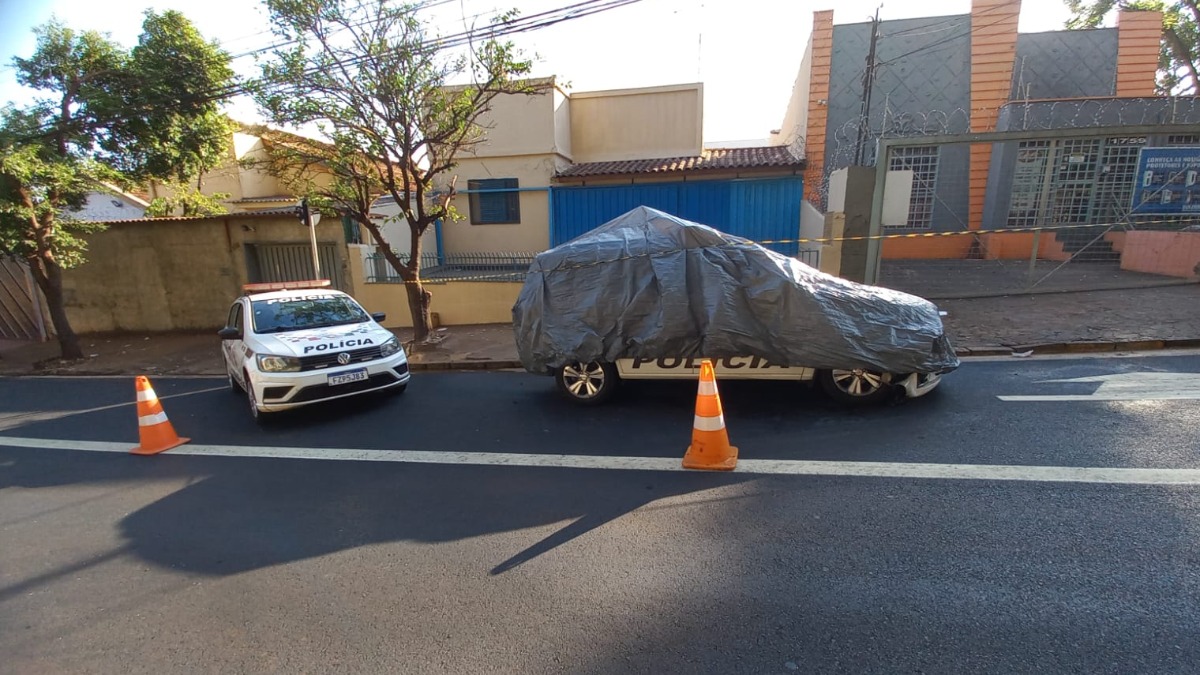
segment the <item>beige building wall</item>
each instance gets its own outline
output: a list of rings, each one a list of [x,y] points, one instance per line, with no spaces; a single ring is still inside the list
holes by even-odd
[[[102,232],[88,236],[88,262],[64,273],[64,295],[70,324],[80,333],[123,331],[157,331],[215,329],[223,325],[230,303],[241,294],[241,286],[247,282],[244,245],[256,243],[308,243],[308,231],[290,217],[241,217],[233,214],[219,218],[115,223]],[[336,218],[318,225],[318,243],[334,243],[344,279],[350,279],[342,226]]]
[[[259,136],[235,132],[225,161],[218,167],[202,175],[202,192],[206,194],[224,193],[229,195],[225,202],[228,209],[232,213],[280,206],[276,203],[244,204],[235,203],[241,199],[277,196],[287,194],[278,180],[263,169],[252,166],[244,166],[242,162],[267,159],[266,150]],[[152,182],[149,186],[150,198],[169,197],[174,193],[167,186]]]
[[[452,203],[463,219],[456,222],[443,222],[443,248],[447,253],[472,252],[542,251],[549,247],[549,201],[547,188],[562,158],[551,154],[506,157],[480,158],[463,158],[457,168],[458,182],[456,188],[461,191],[467,190],[471,179],[496,178],[516,178],[523,191],[519,192],[520,208],[520,222],[515,224],[471,224],[470,195],[459,192]]]
[[[606,161],[700,155],[702,144],[702,85],[694,84],[583,93],[566,93],[549,78],[532,82],[545,90],[537,95],[508,95],[497,97],[490,112],[480,121],[486,129],[485,138],[468,154],[460,155],[456,170],[439,183],[444,190],[455,176],[458,194],[452,203],[463,219],[442,224],[442,242],[445,253],[539,251],[549,248],[550,215],[548,189],[557,171],[573,162]],[[513,224],[472,224],[468,191],[472,179],[516,178],[520,189],[520,222]],[[678,175],[659,179],[679,180]],[[648,176],[638,182],[657,180]]]
[[[767,143],[772,146],[789,145],[799,142],[803,144],[807,127],[813,52],[813,39],[810,35],[785,113],[784,118],[777,133],[772,132]]]
[[[554,107],[554,139],[556,152],[568,160],[572,160],[570,109],[571,111],[571,102],[569,96],[560,89],[556,88],[553,93]]]
[[[700,155],[702,148],[702,127],[703,85],[697,83],[647,88],[576,93],[570,96],[571,156],[574,162],[618,161],[636,159],[652,159]]]
[[[489,157],[549,153],[555,152],[556,119],[556,98],[559,93],[553,86],[553,77],[542,80],[531,81],[532,85],[544,88],[543,93],[502,95],[494,98],[490,111],[481,117],[479,121],[486,131],[483,140],[474,147],[472,154],[477,157]]]

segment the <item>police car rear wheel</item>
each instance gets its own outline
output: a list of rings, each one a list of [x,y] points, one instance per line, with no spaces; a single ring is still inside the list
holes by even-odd
[[[833,369],[818,372],[817,378],[821,388],[834,400],[845,405],[870,405],[884,401],[892,393],[889,375],[863,369],[853,369],[849,370]]]
[[[613,364],[595,361],[585,363],[572,362],[559,369],[556,374],[556,382],[561,393],[572,401],[590,406],[601,403],[613,396],[618,380],[617,372]]]

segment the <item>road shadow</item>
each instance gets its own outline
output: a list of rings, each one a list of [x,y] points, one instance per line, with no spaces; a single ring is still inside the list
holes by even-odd
[[[659,499],[740,483],[753,477],[712,473],[673,473],[605,470],[287,460],[161,457],[158,466],[186,465],[186,472],[162,468],[149,473],[148,464],[107,458],[104,480],[131,480],[181,473],[206,476],[116,522],[128,553],[161,567],[209,575],[235,574],[374,544],[408,541],[436,544],[569,522],[551,533],[534,532],[528,545],[512,554],[499,551],[487,573],[500,575]],[[21,476],[20,461],[4,468],[9,484],[74,483],[68,475],[44,480]],[[67,463],[61,471],[80,470]]]

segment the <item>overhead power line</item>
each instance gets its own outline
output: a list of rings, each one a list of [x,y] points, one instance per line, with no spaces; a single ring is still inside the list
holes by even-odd
[[[532,31],[637,3],[643,0],[586,0],[577,3],[523,17],[514,17],[498,23],[453,34],[429,39],[422,43],[421,48],[432,51],[450,50],[469,45],[472,41],[494,39]],[[228,99],[248,93],[256,86],[263,83],[260,79],[250,79],[205,92],[197,92],[179,102],[186,104],[199,104]],[[41,127],[38,133],[24,138],[30,140],[44,136],[63,125],[64,121],[56,120]],[[353,67],[370,60],[371,55],[361,55],[337,61],[333,64]],[[318,67],[309,68],[302,74],[311,75],[331,64],[322,64]],[[447,3],[455,0],[430,0],[426,7]],[[369,21],[356,25],[368,25]],[[66,120],[68,126],[73,120]]]

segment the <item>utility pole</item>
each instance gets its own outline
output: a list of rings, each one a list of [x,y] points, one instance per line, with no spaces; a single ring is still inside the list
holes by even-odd
[[[875,76],[876,60],[876,50],[878,35],[880,6],[876,10],[872,23],[869,48],[863,80],[863,91],[861,101],[859,126],[855,150],[854,163],[860,166],[864,163],[864,148],[870,124],[869,120],[872,90]]]

